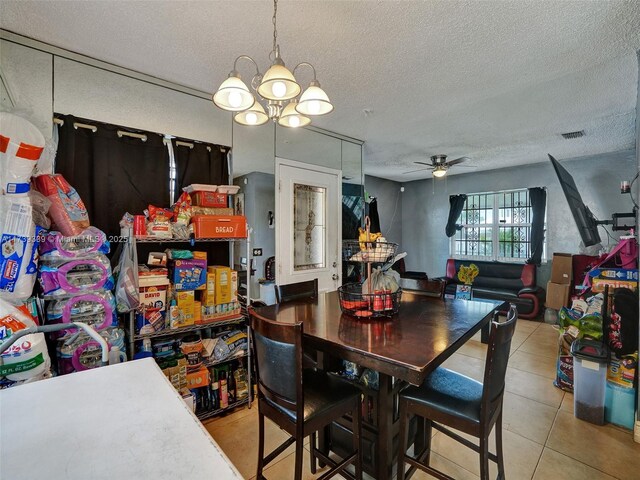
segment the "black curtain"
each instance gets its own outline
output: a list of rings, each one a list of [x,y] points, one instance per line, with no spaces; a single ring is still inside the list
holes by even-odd
[[[532,211],[531,232],[531,255],[526,264],[540,265],[542,257],[544,242],[544,227],[546,203],[546,191],[543,187],[528,188]]]
[[[450,199],[450,209],[447,224],[445,230],[447,237],[451,237],[455,235],[455,234],[458,229],[456,222],[460,215],[464,207],[465,202],[467,198],[467,194],[461,194],[457,195],[451,195],[449,201]]]
[[[201,143],[184,140],[184,142],[192,144],[193,147],[175,144],[180,139],[173,139],[173,147],[177,169],[176,192],[176,200],[180,195],[183,188],[191,184],[202,184],[223,185],[230,184],[227,160],[227,148],[217,145]]]
[[[146,141],[126,136],[118,137],[117,130],[134,131],[128,128],[74,117],[70,115],[55,115],[65,122],[59,129],[59,141],[55,167],[56,173],[62,174],[70,184],[79,194],[87,208],[91,224],[102,230],[108,235],[120,235],[119,221],[124,213],[141,214],[148,205],[167,206],[169,201],[169,155],[162,136],[156,133],[135,130],[147,136]],[[95,132],[85,128],[74,128],[74,122],[86,123],[98,127]]]

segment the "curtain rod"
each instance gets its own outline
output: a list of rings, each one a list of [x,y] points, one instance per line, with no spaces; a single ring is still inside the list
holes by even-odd
[[[147,140],[147,135],[141,134],[120,130],[118,130],[117,133],[118,137],[127,136],[134,138],[138,138],[144,142]],[[99,127],[93,125],[76,122],[73,123],[74,128],[83,128],[88,129],[95,133]],[[194,143],[187,142],[181,141],[176,141],[176,146],[184,146],[193,149],[194,147]],[[53,123],[62,126],[64,125],[64,120],[54,117],[53,119]],[[220,145],[220,151],[226,154],[227,149]],[[207,145],[206,148],[210,153],[212,151],[211,147]]]
[[[117,136],[121,138],[122,136],[126,136],[139,139],[146,143],[147,139],[147,135],[135,133],[119,130],[117,132]]]

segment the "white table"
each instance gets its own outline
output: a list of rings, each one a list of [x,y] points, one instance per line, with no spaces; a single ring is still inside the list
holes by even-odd
[[[189,409],[151,358],[139,360],[49,379],[0,391],[0,478],[4,480],[99,480],[129,479],[144,480],[208,479],[217,480],[238,479],[242,477]]]

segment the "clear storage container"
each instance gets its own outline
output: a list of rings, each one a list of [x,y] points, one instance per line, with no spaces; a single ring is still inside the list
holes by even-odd
[[[574,417],[599,425],[604,424],[606,375],[609,356],[608,348],[598,341],[579,339],[572,342],[571,353],[574,358]]]

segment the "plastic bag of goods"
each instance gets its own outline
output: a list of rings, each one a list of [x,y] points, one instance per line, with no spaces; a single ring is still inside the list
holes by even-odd
[[[247,333],[239,330],[234,330],[222,334],[214,339],[215,343],[213,351],[213,356],[216,361],[221,360],[233,355],[246,351],[247,347]]]
[[[51,202],[51,206],[49,210],[49,215],[52,221],[54,227],[66,236],[74,236],[79,235],[90,226],[87,210],[76,190],[59,174],[35,176],[33,182],[35,189],[47,197]]]
[[[95,254],[90,257],[74,259],[57,258],[45,256],[41,259],[38,277],[39,282],[46,297],[73,295],[102,290],[112,290],[114,286],[114,281],[111,270],[110,262],[104,254]]]
[[[40,377],[50,370],[51,362],[47,350],[44,334],[37,333],[23,336],[17,339],[5,352],[0,355],[0,378],[5,377],[11,381],[24,381]],[[36,325],[29,315],[0,298],[0,343],[10,339],[16,332]]]
[[[56,231],[49,232],[42,240],[39,247],[39,251],[41,255],[54,257],[75,258],[84,257],[97,253],[108,254],[110,251],[110,244],[107,240],[106,235],[102,231],[95,227],[89,227],[78,235],[72,236],[65,236],[61,233]]]
[[[34,224],[32,217],[32,209],[28,196],[18,195],[5,195],[0,197],[0,224],[1,228],[0,245],[0,297],[16,305],[23,303],[32,293],[37,271],[38,258],[37,245],[38,236],[41,229]]]
[[[102,351],[98,342],[94,340],[82,331],[79,335],[59,339],[56,347],[57,365],[57,371],[59,375],[69,374],[78,371],[82,371],[95,368],[102,366]],[[122,361],[126,361],[124,334],[124,330],[111,327],[98,333],[106,340],[110,350],[114,347],[118,347]]]
[[[26,194],[29,190],[29,182],[32,174],[42,153],[45,143],[43,135],[33,124],[21,117],[7,112],[0,112],[0,188],[5,193],[22,193]]]
[[[118,325],[115,301],[113,294],[109,291],[97,291],[79,295],[68,298],[58,299],[49,302],[46,310],[47,324],[78,322],[86,323],[97,331],[103,330],[107,328]],[[54,332],[59,336],[63,336],[69,333],[76,332],[75,327],[62,332]]]

